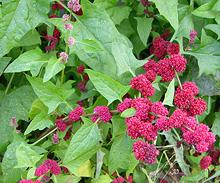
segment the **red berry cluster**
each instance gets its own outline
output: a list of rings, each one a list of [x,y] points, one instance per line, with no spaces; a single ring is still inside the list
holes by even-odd
[[[133,149],[136,159],[143,161],[150,164],[155,162],[159,152],[154,145],[150,143],[155,140],[158,134],[158,131],[166,131],[175,128],[177,128],[181,130],[183,134],[183,138],[187,143],[196,147],[197,152],[205,152],[215,143],[215,137],[207,125],[198,123],[195,118],[196,115],[201,115],[206,109],[206,103],[203,99],[195,97],[200,93],[198,87],[192,82],[185,82],[183,85],[178,87],[175,93],[174,103],[177,108],[170,116],[167,108],[160,102],[152,102],[148,97],[154,95],[155,91],[152,84],[156,77],[158,75],[162,77],[162,82],[172,81],[176,75],[185,71],[187,62],[185,58],[179,53],[179,46],[180,45],[166,41],[161,37],[157,37],[153,43],[153,52],[156,57],[161,60],[157,62],[151,59],[143,66],[146,72],[145,74],[141,74],[131,79],[130,85],[132,89],[136,89],[142,94],[143,98],[139,98],[133,99],[129,98],[125,98],[123,102],[118,105],[117,109],[120,113],[129,108],[134,108],[136,111],[133,117],[130,117],[125,120],[127,127],[127,134],[134,139],[142,138],[145,141],[139,140],[133,144]],[[163,58],[167,55],[167,58]]]

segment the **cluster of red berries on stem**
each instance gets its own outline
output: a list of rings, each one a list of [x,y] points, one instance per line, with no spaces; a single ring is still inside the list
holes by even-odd
[[[193,145],[199,153],[207,152],[214,143],[215,141],[215,135],[210,130],[208,126],[204,124],[199,124],[196,119],[196,116],[204,113],[206,109],[206,102],[201,98],[197,97],[199,90],[194,82],[185,82],[182,86],[179,80],[178,73],[182,73],[186,70],[187,61],[180,53],[178,44],[167,41],[160,37],[154,39],[151,49],[151,52],[158,61],[151,59],[144,65],[145,73],[132,78],[130,84],[132,89],[138,90],[141,93],[142,97],[133,99],[129,98],[124,99],[124,101],[118,105],[117,109],[120,113],[129,108],[134,108],[136,112],[133,117],[130,117],[125,120],[127,127],[127,134],[132,138],[137,140],[133,145],[133,151],[137,160],[140,160],[151,165],[156,162],[156,157],[160,154],[156,147],[152,142],[156,140],[159,131],[167,131],[176,128],[181,129],[183,140],[190,145]],[[152,102],[148,97],[153,96],[155,91],[153,84],[157,76],[162,77],[161,82],[167,82],[172,81],[176,76],[180,85],[176,90],[174,100],[176,108],[170,116],[168,109],[164,106],[162,102]],[[201,164],[203,164],[205,160],[201,160]],[[208,165],[204,165],[203,169]],[[206,157],[205,159],[211,159]]]

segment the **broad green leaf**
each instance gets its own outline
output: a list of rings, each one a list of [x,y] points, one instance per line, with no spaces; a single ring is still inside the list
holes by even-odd
[[[25,34],[19,42],[19,44],[18,42],[19,46],[30,46],[34,45],[41,44],[41,41],[40,36],[37,30],[34,30],[36,29],[30,31],[26,34]]]
[[[101,135],[97,125],[90,122],[85,124],[74,134],[64,157],[63,162],[63,166],[66,166],[72,173],[76,173],[79,167],[85,163],[87,161],[97,152],[100,147]]]
[[[41,0],[5,0],[2,2],[2,6],[1,11],[2,15],[0,18],[1,25],[0,28],[0,57],[1,57],[6,54],[14,47],[19,46],[19,42],[22,38],[24,36],[31,30],[32,30],[41,23],[45,23],[47,20],[48,15],[47,14],[49,10],[49,1]]]
[[[220,112],[216,112],[215,115],[215,119],[211,129],[214,134],[220,136]]]
[[[40,68],[44,65],[43,64],[47,63],[48,59],[43,53],[40,48],[36,48],[36,49],[28,51],[22,54],[9,65],[4,72],[7,73],[21,72],[26,71],[32,70],[32,68]]]
[[[16,149],[16,153],[17,165],[16,164],[15,168],[20,168],[35,167],[36,163],[44,156],[37,153],[37,152],[32,149],[29,145],[25,143],[21,143]]]
[[[164,105],[173,106],[173,102],[175,89],[175,79],[173,79],[170,83],[165,94],[165,95],[163,103]]]
[[[109,160],[109,166],[108,168],[111,175],[114,171],[115,171],[119,169],[128,169],[130,162],[131,162],[130,155],[132,152],[132,140],[126,135],[121,135],[115,138],[114,137],[114,141],[111,147],[108,162]]]
[[[29,114],[29,118],[32,120],[35,116],[42,112],[46,112],[47,114],[48,110],[47,108],[40,99],[36,99],[32,104]]]
[[[11,59],[10,57],[4,57],[0,58],[0,76],[3,74],[4,70],[7,66]]]
[[[126,118],[134,116],[136,111],[134,108],[129,108],[127,109],[121,113],[121,117]]]
[[[19,88],[18,88],[2,98],[0,101],[0,109],[1,113],[0,118],[1,125],[0,132],[0,137],[1,141],[0,146],[0,152],[4,151],[4,150],[9,143],[12,139],[12,134],[13,128],[9,125],[12,118],[13,117],[15,117],[17,121],[22,120],[28,120],[28,113],[32,103],[36,97],[36,96],[30,86],[23,86]]]
[[[20,179],[22,172],[22,170],[17,168],[13,168],[17,165],[16,153],[16,149],[21,143],[21,141],[16,141],[18,140],[14,141],[8,146],[3,158],[1,165],[3,176],[3,182],[5,183],[16,182]]]
[[[87,53],[95,53],[100,51],[104,51],[103,50],[101,46],[96,40],[86,39],[85,40],[77,41],[76,40],[76,45],[77,47],[79,43],[80,44],[83,45],[84,49]]]
[[[64,62],[63,64],[59,59],[53,58],[49,60],[47,65],[46,68],[45,73],[43,78],[43,82],[49,81],[50,79],[58,73],[65,68]]]
[[[112,180],[109,175],[105,174],[107,175],[102,175],[97,179],[92,182],[94,183],[111,183],[112,181]]]
[[[77,170],[75,174],[77,177],[93,177],[93,172],[90,160],[87,161],[80,166]]]
[[[207,3],[203,5],[202,5],[193,11],[192,13],[197,16],[205,18],[215,18],[219,16],[220,16],[220,1],[218,0],[212,0]]]
[[[64,87],[60,87],[55,85],[51,82],[49,81],[44,83],[42,79],[40,78],[34,78],[27,75],[26,77],[32,86],[33,89],[36,94],[39,98],[48,108],[48,113],[50,113],[54,111],[60,104],[68,104],[66,100],[69,97],[73,94],[74,90],[75,89],[65,89]]]
[[[113,128],[112,131],[113,129],[112,135],[114,139],[116,137],[122,135],[126,133],[126,128],[125,119],[122,118],[118,116],[113,115],[115,116],[113,116],[111,121],[112,121]]]
[[[113,21],[114,23],[119,25],[123,20],[128,18],[130,13],[132,9],[130,7],[126,6],[117,6],[107,9],[107,12]]]
[[[125,86],[120,83],[119,82],[104,74],[91,70],[87,69],[86,71],[88,74],[90,79],[98,92],[107,99],[109,104],[116,100],[120,100],[121,101],[123,96],[128,92],[130,88],[129,86]]]
[[[135,18],[137,21],[137,28],[138,34],[142,42],[145,46],[147,45],[147,41],[151,31],[152,27],[153,18],[139,17],[135,17]]]
[[[216,24],[209,24],[205,26],[205,29],[208,29],[212,31],[217,34],[218,38],[216,39],[220,39],[220,25]]]
[[[53,175],[52,178],[54,182],[55,183],[76,183],[80,182],[81,178],[74,175],[67,175],[62,174],[58,175],[55,175],[57,176]]]
[[[103,51],[99,51],[92,53],[86,51],[86,46],[82,44],[76,44],[70,48],[70,53],[74,53],[84,62],[91,68],[96,71],[104,73],[110,76],[115,79],[117,79],[123,74],[127,72],[134,73],[136,69],[143,65],[146,61],[138,61],[135,57],[132,52],[132,45],[128,39],[120,34],[116,28],[113,22],[105,10],[97,7],[96,5],[91,3],[88,1],[82,1],[81,4],[84,11],[83,16],[77,17],[77,20],[74,24],[74,28],[71,32],[71,35],[79,42],[86,39],[91,40],[95,40],[99,44]],[[61,19],[51,19],[50,21],[59,28],[64,36],[68,37],[69,32],[65,31],[63,27],[63,23]]]
[[[190,175],[189,167],[188,163],[187,165],[184,159],[184,154],[183,152],[184,150],[182,146],[178,148],[177,147],[176,145],[177,143],[172,134],[171,131],[167,131],[169,132],[163,132],[163,134],[164,134],[166,138],[169,143],[169,144],[174,145],[174,149],[176,157],[176,160],[180,168],[185,175]]]
[[[26,135],[33,131],[38,130],[36,129],[41,130],[42,130],[48,127],[49,127],[53,126],[53,122],[51,120],[49,115],[44,111],[45,112],[42,112],[36,115],[32,121],[30,123],[24,133],[24,135]]]
[[[177,30],[179,26],[178,17],[178,12],[177,8],[178,4],[178,0],[169,0],[169,3],[167,3],[167,0],[152,0],[150,1],[154,2],[161,15],[163,15],[169,22],[174,29]]]
[[[187,176],[183,176],[180,181],[180,183],[186,183],[184,182],[191,183],[200,182],[200,181],[206,177],[207,177],[208,173],[208,170],[203,170],[195,174],[194,172],[192,175]]]

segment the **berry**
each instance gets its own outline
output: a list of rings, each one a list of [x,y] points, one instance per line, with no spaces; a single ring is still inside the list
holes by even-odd
[[[73,46],[75,43],[75,39],[73,37],[69,37],[67,42],[69,46]]]
[[[84,65],[79,65],[77,68],[77,73],[82,74],[84,73],[85,67]]]
[[[153,44],[151,49],[153,50],[153,54],[159,59],[161,59],[165,57],[166,53],[167,45],[167,41],[166,41],[162,38],[160,37],[158,37],[153,40]]]
[[[57,119],[55,123],[56,123],[56,127],[57,127],[59,131],[64,132],[66,130],[67,126],[65,122],[61,119]]]
[[[101,121],[106,122],[110,121],[112,117],[112,114],[110,112],[108,107],[106,106],[98,106],[94,108],[94,115],[92,117],[92,121],[94,122],[99,118]]]
[[[119,104],[118,103],[117,110],[117,111],[121,113],[127,109],[131,107],[131,105],[132,99],[128,98],[125,98],[124,101]]]
[[[144,142],[140,140],[139,140],[133,144],[133,151],[137,160],[141,160],[149,164],[154,164],[156,160],[156,158],[159,154],[159,152],[153,144],[149,144],[146,142]]]
[[[84,111],[84,109],[80,106],[77,107],[70,112],[68,118],[73,122],[79,121],[80,120],[82,115],[83,115]]]
[[[173,126],[171,127],[178,128],[179,128],[183,125],[185,121],[187,116],[185,112],[184,112],[180,109],[176,109],[171,116],[169,120],[169,123]]]
[[[167,116],[169,112],[168,111],[166,107],[163,107],[165,106],[161,103],[163,102],[156,102],[152,104],[151,107],[151,112],[152,112],[157,115],[160,116]]]
[[[145,73],[145,77],[151,82],[153,82],[156,78],[157,75],[155,71],[153,70],[149,70]]]
[[[192,44],[195,42],[195,39],[198,33],[196,32],[198,31],[192,30],[190,32],[190,38],[189,43]]]
[[[166,117],[162,116],[158,119],[157,119],[156,123],[156,127],[160,130],[162,130],[166,131],[170,130],[172,125],[168,122],[170,122]]]
[[[194,100],[193,92],[190,90],[183,89],[181,90],[177,90],[175,93],[174,103],[178,108],[183,109],[187,109],[189,108],[191,104]]]
[[[53,160],[49,159],[45,160],[44,164],[50,169],[51,173],[55,175],[59,175],[61,173],[61,169],[57,162]]]
[[[131,138],[135,139],[141,136],[139,128],[140,129],[142,125],[142,122],[136,117],[130,117],[132,118],[127,118],[126,121],[127,129],[127,133]]]
[[[174,69],[178,72],[182,72],[185,71],[187,62],[185,58],[181,55],[179,54],[174,54],[176,55],[171,55],[170,59],[170,63]]]
[[[141,94],[145,97],[152,96],[154,94],[155,90],[153,87],[151,82],[147,79],[145,75],[141,74],[133,78],[132,79],[130,83],[130,84],[132,88],[137,90],[140,91]]]
[[[180,50],[179,48],[179,44],[169,42],[168,45],[167,49],[167,53],[170,55],[179,54]]]
[[[35,176],[41,176],[47,173],[50,169],[46,164],[44,164],[40,165],[40,166],[36,168],[35,172]]]
[[[193,94],[195,96],[199,94],[199,89],[195,83],[193,82],[185,82],[182,86],[183,90],[190,90]],[[176,92],[180,92],[181,88],[179,86],[176,91]]]
[[[162,77],[162,81],[165,82],[172,81],[175,76],[175,73],[171,65],[170,64],[170,59],[166,58],[161,60],[158,62],[158,67],[157,74],[158,74]]]
[[[66,63],[68,59],[68,54],[66,52],[62,52],[59,54],[62,61]]]
[[[200,168],[203,170],[208,169],[208,168],[211,164],[212,160],[211,156],[204,156],[200,161]]]
[[[203,99],[199,98],[195,99],[191,104],[189,110],[191,116],[200,115],[204,112],[205,112],[207,107],[206,108],[206,103]]]
[[[147,63],[144,64],[144,69],[146,72],[150,70],[152,70],[156,72],[157,72],[157,64],[155,60],[151,59],[149,59]]]
[[[58,144],[59,142],[59,138],[57,133],[55,133],[54,135],[53,133],[52,142],[54,144]]]
[[[140,123],[140,126],[138,130],[140,135],[146,139],[148,141],[154,141],[156,139],[157,135],[157,130],[156,126],[155,126],[150,123],[143,123],[143,121],[141,125]]]
[[[68,30],[72,30],[73,29],[73,25],[71,23],[68,23],[64,24],[64,29]]]

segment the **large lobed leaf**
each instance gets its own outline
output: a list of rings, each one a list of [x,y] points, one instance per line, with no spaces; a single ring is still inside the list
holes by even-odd
[[[28,113],[32,103],[36,97],[36,96],[30,86],[23,86],[13,91],[9,94],[3,97],[0,102],[0,114],[1,112],[0,119],[0,126],[1,124],[0,133],[0,137],[1,141],[0,146],[0,152],[1,152],[5,149],[8,144],[12,139],[12,133],[13,129],[10,125],[10,120],[11,122],[12,117],[15,117],[17,121],[20,120],[28,120]]]
[[[97,90],[97,91],[107,99],[109,104],[116,100],[120,100],[121,101],[123,96],[127,93],[130,88],[129,86],[125,86],[106,75],[95,71],[90,70],[86,70],[86,71],[88,74],[90,79]]]
[[[0,18],[0,57],[1,57],[6,54],[14,47],[20,45],[20,41],[25,34],[34,29],[39,24],[47,21],[47,14],[49,10],[49,1],[41,0],[3,0],[2,2],[2,6],[1,11],[2,15]]]
[[[113,22],[109,16],[104,9],[99,8],[95,5],[87,1],[82,1],[82,7],[84,11],[84,15],[80,17],[77,17],[77,20],[74,24],[74,28],[71,33],[72,36],[76,38],[77,42],[74,46],[70,48],[70,53],[74,53],[84,62],[90,67],[94,70],[107,74],[116,79],[123,74],[127,72],[134,74],[136,69],[143,65],[145,62],[136,59],[132,52],[132,46],[129,40],[120,34],[116,28]],[[84,40],[94,40],[101,49],[101,50],[92,52],[87,50],[87,45],[80,43]],[[63,29],[63,23],[61,19],[52,19],[51,22],[59,28],[64,36],[68,37],[68,32]]]

